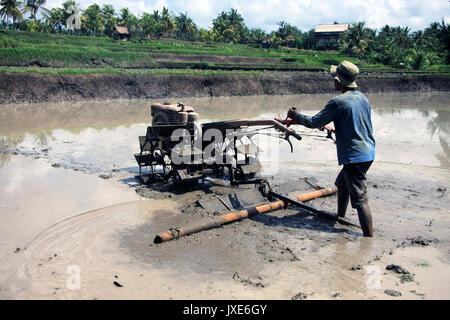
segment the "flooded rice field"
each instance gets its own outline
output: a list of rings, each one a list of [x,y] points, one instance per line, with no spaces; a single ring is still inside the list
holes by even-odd
[[[313,218],[293,209],[281,210],[158,245],[152,243],[155,234],[172,227],[209,218],[187,208],[205,193],[199,190],[176,194],[154,191],[141,185],[135,177],[139,170],[132,154],[139,152],[138,136],[143,135],[151,121],[150,104],[157,101],[137,100],[125,101],[66,102],[54,104],[2,105],[0,116],[0,298],[12,299],[301,299],[449,299],[450,243],[450,199],[447,191],[450,179],[450,93],[404,94],[370,94],[377,157],[368,174],[369,196],[374,219],[375,237],[371,239],[361,237],[361,230]],[[277,182],[294,181],[301,177],[313,177],[324,186],[332,185],[338,172],[335,145],[321,131],[295,127],[303,136],[303,141],[293,141],[294,153],[286,142],[269,137],[260,139],[262,174]],[[298,95],[212,98],[188,98],[181,100],[196,109],[202,121],[284,117],[289,106],[294,106],[312,116],[333,96],[329,95]],[[335,212],[336,196],[311,201],[314,206]],[[408,278],[385,268],[392,263],[408,271]],[[358,224],[356,211],[349,209],[348,220]]]

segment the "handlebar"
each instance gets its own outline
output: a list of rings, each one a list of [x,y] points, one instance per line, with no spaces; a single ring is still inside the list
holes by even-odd
[[[290,135],[294,137],[295,138],[300,141],[301,139],[302,141],[302,137],[297,133],[293,130],[291,130],[289,134]]]
[[[293,152],[292,144],[289,140],[289,137],[292,136],[298,140],[302,140],[302,137],[292,129],[291,129],[286,126],[280,121],[277,119],[260,119],[252,120],[242,119],[240,120],[231,120],[218,122],[206,123],[202,124],[203,129],[213,128],[217,128],[219,127],[223,129],[229,129],[227,128],[233,129],[246,127],[259,126],[272,126],[279,131],[285,133],[285,138],[289,143],[291,148],[291,152]]]

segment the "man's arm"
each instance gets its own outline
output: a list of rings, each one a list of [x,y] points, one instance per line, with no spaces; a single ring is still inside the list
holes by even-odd
[[[334,120],[337,114],[338,110],[338,105],[331,99],[324,108],[324,109],[312,117],[299,113],[296,114],[293,120],[297,123],[301,125],[305,126],[309,128],[320,128]]]

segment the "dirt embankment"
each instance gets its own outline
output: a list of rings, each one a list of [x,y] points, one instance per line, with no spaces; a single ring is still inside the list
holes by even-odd
[[[253,57],[231,56],[207,55],[190,55],[168,54],[154,54],[150,57],[156,61],[167,61],[172,62],[172,61],[195,62],[200,62],[223,63],[247,63],[251,64],[260,63],[280,63],[280,58],[257,58]]]
[[[210,76],[204,75],[172,74],[148,75],[114,75],[102,74],[80,75],[55,75],[7,73],[0,73],[0,104],[37,102],[89,100],[96,99],[172,98],[189,97],[216,96],[282,95],[310,93],[333,93],[334,89],[328,73],[324,72],[295,72],[290,73],[274,72],[267,72],[259,75],[237,74],[227,74]],[[399,76],[372,75],[361,77],[358,81],[361,91],[369,93],[376,92],[408,92],[431,91],[450,91],[450,82],[448,77],[442,76]]]

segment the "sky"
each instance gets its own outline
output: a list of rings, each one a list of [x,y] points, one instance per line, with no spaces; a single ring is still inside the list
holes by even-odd
[[[243,1],[229,0],[98,0],[75,0],[84,9],[95,2],[100,5],[107,4],[112,4],[117,11],[127,6],[135,15],[168,7],[176,16],[180,13],[187,13],[199,27],[209,29],[212,25],[212,21],[221,12],[235,8],[243,17],[246,25],[250,28],[260,28],[268,32],[278,30],[278,22],[285,21],[305,31],[315,27],[319,24],[329,24],[336,21],[340,23],[349,23],[365,21],[367,27],[379,29],[385,25],[408,27],[412,30],[424,29],[432,22],[436,21],[440,22],[443,18],[446,23],[450,23],[450,0],[344,0],[334,1],[312,0],[249,0]],[[51,8],[60,6],[66,0],[47,0],[46,7]]]

